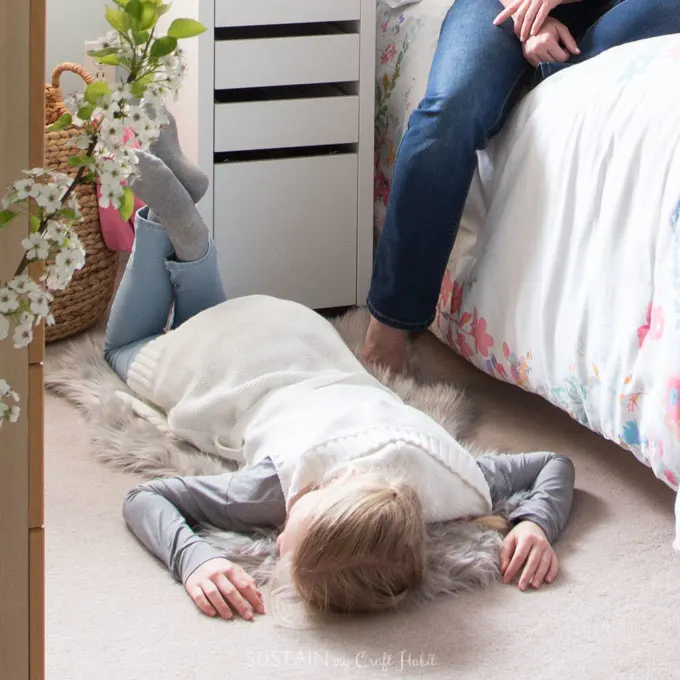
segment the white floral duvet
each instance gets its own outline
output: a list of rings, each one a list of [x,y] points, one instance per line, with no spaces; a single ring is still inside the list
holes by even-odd
[[[433,332],[467,359],[491,375],[543,396],[586,426],[627,449],[675,491],[680,479],[680,34],[621,46],[551,77],[524,99],[499,137],[483,154],[443,285]],[[375,192],[377,229],[383,223],[397,147],[409,115],[422,97],[439,30],[451,0],[427,0],[397,10],[379,4]]]

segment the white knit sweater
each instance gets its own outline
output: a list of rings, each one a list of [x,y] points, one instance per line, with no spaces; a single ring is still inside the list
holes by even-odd
[[[149,405],[162,412],[164,427],[204,451],[251,465],[267,455],[275,462],[287,500],[310,483],[319,483],[329,471],[349,466],[388,471],[405,478],[418,491],[427,521],[441,521],[490,512],[490,492],[483,475],[472,456],[430,417],[406,404],[365,370],[328,321],[302,305],[262,295],[234,299],[205,311],[147,345],[135,359],[128,373],[128,386]],[[136,408],[141,415],[158,414],[137,401]]]

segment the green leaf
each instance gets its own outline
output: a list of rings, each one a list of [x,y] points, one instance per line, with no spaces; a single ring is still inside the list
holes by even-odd
[[[129,187],[126,187],[123,196],[121,200],[121,204],[119,208],[119,212],[122,218],[126,221],[130,219],[132,215],[134,208],[134,197],[133,193]]]
[[[87,52],[88,55],[94,57],[94,58],[107,56],[111,54],[115,54],[118,52],[118,48],[104,48],[97,50],[91,50]]]
[[[158,4],[157,7],[158,16],[159,18],[168,12],[171,6],[169,3],[165,3],[167,4]]]
[[[114,29],[120,33],[126,33],[131,27],[130,17],[125,12],[107,7],[105,15],[108,22]]]
[[[86,121],[90,120],[92,114],[94,110],[94,106],[90,104],[86,104],[77,111],[77,116],[82,120]]]
[[[207,30],[201,23],[191,19],[186,19],[178,18],[173,21],[168,30],[168,36],[177,39],[184,39],[194,37],[201,34]]]
[[[71,209],[66,207],[59,210],[58,214],[70,220],[74,220],[78,218],[77,217],[76,212]]]
[[[68,158],[68,164],[73,167],[78,167],[87,166],[93,163],[94,159],[90,156],[84,155],[79,155]]]
[[[35,215],[31,215],[29,219],[30,229],[32,233],[38,232],[40,228],[41,222],[39,217]]]
[[[110,88],[108,83],[103,81],[95,81],[85,89],[84,96],[86,101],[91,104],[96,105],[100,97],[110,94]]]
[[[123,9],[127,6],[128,0],[114,0],[114,1],[117,5]]]
[[[18,213],[14,211],[8,209],[0,211],[0,227],[3,227],[10,223],[17,215]]]
[[[138,22],[141,18],[142,14],[142,4],[141,0],[129,0],[125,8],[125,13],[130,16],[133,20]]]
[[[159,15],[157,8],[154,2],[147,2],[143,2],[141,16],[139,22],[139,28],[141,31],[145,31],[153,27],[157,22]]]
[[[177,47],[177,39],[169,36],[165,36],[154,41],[152,45],[149,53],[152,58],[158,58],[166,56],[175,51]]]
[[[153,82],[154,78],[153,74],[147,74],[130,84],[130,90],[134,97],[141,99],[150,83]]]
[[[146,30],[141,30],[133,32],[133,39],[136,45],[140,45],[144,44],[148,41],[149,37],[149,32]]]
[[[46,128],[48,132],[58,131],[63,130],[67,127],[72,124],[72,115],[69,113],[63,113],[57,121]]]
[[[121,64],[120,60],[117,55],[113,54],[100,57],[95,57],[96,61],[102,64],[116,66]]]

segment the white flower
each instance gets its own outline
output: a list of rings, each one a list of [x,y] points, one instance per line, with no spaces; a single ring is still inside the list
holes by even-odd
[[[4,422],[4,421],[9,420],[10,407],[7,406],[4,402],[0,401],[0,428]]]
[[[17,423],[20,415],[20,409],[18,406],[14,406],[12,407],[11,407],[8,419],[11,424]]]
[[[120,200],[124,193],[124,187],[120,183],[116,185],[112,184],[103,185],[99,204],[101,207],[106,208],[112,205],[117,208]]]
[[[4,379],[0,379],[0,399],[1,399],[9,395],[11,391],[11,388],[9,384]]]
[[[22,171],[28,176],[34,178],[39,178],[44,176],[49,173],[46,169],[41,167],[42,168],[35,168],[28,170]]]
[[[17,292],[8,287],[4,286],[0,288],[0,314],[14,313],[19,308],[20,302]]]
[[[72,182],[72,178],[67,175],[68,174],[57,172],[52,172],[51,175],[53,181],[59,189],[66,189],[70,186]]]
[[[33,338],[32,324],[28,323],[22,323],[15,328],[13,339],[14,348],[19,349],[29,345]]]
[[[45,318],[45,322],[47,326],[51,326],[55,325],[56,322],[55,317],[51,314],[50,314]]]
[[[105,143],[115,148],[116,147],[122,144],[124,133],[123,123],[120,119],[110,118],[106,118],[102,120],[99,130],[99,138]]]
[[[82,134],[75,137],[71,140],[71,145],[79,149],[84,150],[88,149],[91,143],[91,139],[89,135],[86,134]]]
[[[34,289],[35,283],[28,275],[23,274],[15,277],[7,284],[11,290],[19,294],[25,294]]]
[[[52,302],[53,298],[50,294],[42,290],[32,291],[28,296],[30,301],[30,312],[40,319],[44,319],[48,317],[50,313],[50,302]]]
[[[21,243],[26,252],[26,256],[28,260],[45,260],[49,255],[50,248],[48,244],[40,233],[31,233],[28,238],[23,239]]]
[[[37,184],[32,188],[31,193],[37,204],[45,210],[49,214],[55,213],[62,207],[61,198],[63,194],[63,190],[55,183],[43,184]]]
[[[63,224],[54,220],[49,220],[43,235],[45,239],[61,248],[66,246],[69,240],[70,232]]]
[[[13,189],[15,190],[17,199],[19,200],[23,200],[27,199],[30,195],[34,182],[32,179],[23,179],[18,181],[13,184]]]
[[[10,326],[8,319],[0,312],[0,340],[6,339],[8,335]]]

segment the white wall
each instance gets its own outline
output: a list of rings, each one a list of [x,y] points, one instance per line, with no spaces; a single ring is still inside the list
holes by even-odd
[[[110,28],[104,17],[105,6],[114,4],[109,0],[47,0],[46,81],[50,81],[53,68],[61,62],[68,61],[82,64],[84,56],[84,41],[95,40],[106,33]],[[75,76],[66,75],[62,80],[63,92],[65,97],[83,82]]]

